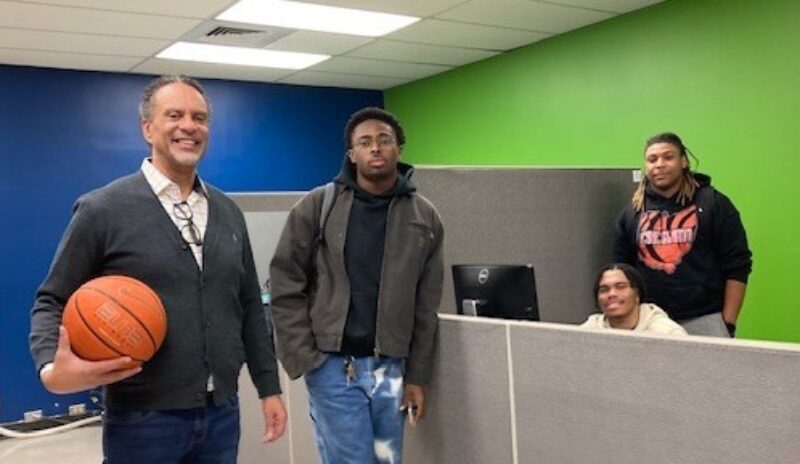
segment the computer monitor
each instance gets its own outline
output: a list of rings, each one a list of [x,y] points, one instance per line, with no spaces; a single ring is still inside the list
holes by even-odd
[[[453,265],[452,270],[457,312],[460,314],[520,320],[539,320],[539,312],[535,282],[534,270],[532,265],[491,265],[472,264],[468,265]]]

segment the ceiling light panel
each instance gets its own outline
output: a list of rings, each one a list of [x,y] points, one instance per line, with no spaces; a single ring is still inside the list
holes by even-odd
[[[331,57],[326,55],[278,51],[261,49],[181,42],[177,42],[157,55],[157,58],[200,62],[287,69],[303,69],[326,60]]]
[[[242,0],[217,16],[218,20],[283,27],[289,28],[346,34],[370,37],[379,37],[400,29],[419,20],[417,17],[376,12],[281,0]]]

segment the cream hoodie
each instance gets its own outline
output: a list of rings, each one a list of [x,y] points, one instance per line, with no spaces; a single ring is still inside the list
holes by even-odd
[[[659,307],[653,304],[647,303],[639,305],[639,320],[637,326],[631,331],[638,332],[644,332],[675,336],[686,336],[688,334],[684,328],[670,319],[666,313]],[[598,313],[591,316],[580,326],[585,328],[600,329],[613,329],[609,324],[604,314]]]

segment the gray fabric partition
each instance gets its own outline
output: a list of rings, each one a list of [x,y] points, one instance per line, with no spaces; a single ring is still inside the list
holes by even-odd
[[[800,455],[800,348],[796,345],[691,337],[678,340],[616,332],[593,332],[558,324],[524,323],[441,315],[441,336],[430,400],[434,417],[407,437],[406,450],[407,464],[458,464],[466,462],[574,464],[749,463],[795,463]],[[505,359],[498,359],[498,347],[506,347]],[[464,384],[453,387],[454,378]],[[502,385],[502,379],[511,379],[508,385]]]
[[[312,426],[308,418],[307,394],[303,382],[291,382],[282,369],[280,375],[284,401],[290,414],[290,419],[283,439],[267,446],[261,443],[264,432],[264,425],[256,390],[253,386],[248,371],[243,369],[239,379],[242,429],[239,464],[314,464],[318,462],[314,443]],[[263,284],[269,276],[268,269],[269,261],[274,252],[289,210],[305,194],[301,193],[283,193],[279,194],[236,194],[230,195],[243,211],[249,232],[259,280]]]
[[[420,192],[434,203],[442,216],[445,227],[445,252],[446,270],[441,312],[456,313],[450,265],[463,263],[534,264],[542,321],[580,323],[593,311],[591,284],[596,271],[610,260],[614,219],[629,200],[634,187],[631,168],[604,169],[600,168],[568,169],[515,167],[511,168],[447,168],[421,167],[416,169],[413,178]],[[263,282],[266,277],[266,266],[274,249],[261,248],[272,236],[276,240],[285,219],[284,213],[301,197],[302,193],[234,194],[235,200],[250,217],[249,221],[258,270]],[[275,213],[272,217],[260,213]]]
[[[428,416],[417,428],[406,428],[405,463],[444,463],[477,464],[512,462],[512,426],[509,413],[509,377],[506,336],[506,327],[492,324],[481,326],[476,325],[459,327],[460,330],[444,330],[440,332],[439,349],[435,364],[436,381],[426,392]]]
[[[697,337],[691,340],[660,339],[515,326],[510,331],[511,352],[514,362],[515,407],[519,434],[527,437],[519,442],[519,462],[624,464],[629,463],[790,463],[800,460],[800,356],[798,347],[774,348],[746,342],[734,342]],[[452,326],[451,331],[465,328]]]
[[[445,259],[447,264],[442,306],[442,312],[455,313],[456,306],[450,269],[451,264],[534,264],[542,321],[574,323],[582,322],[593,310],[594,304],[591,287],[596,271],[611,260],[614,221],[624,205],[629,201],[635,186],[631,169],[567,169],[514,167],[510,168],[422,168],[416,170],[413,179],[421,193],[431,200],[441,214],[445,227]]]

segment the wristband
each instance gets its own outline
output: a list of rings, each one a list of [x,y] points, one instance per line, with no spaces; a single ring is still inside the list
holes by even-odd
[[[731,338],[735,338],[736,324],[734,323],[725,322],[725,325],[728,332]]]

